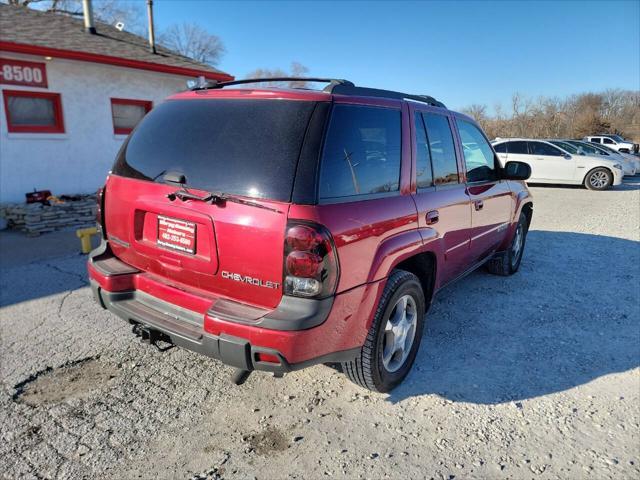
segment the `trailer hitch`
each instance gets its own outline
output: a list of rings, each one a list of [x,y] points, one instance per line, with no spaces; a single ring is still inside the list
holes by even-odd
[[[132,328],[132,331],[135,335],[140,337],[142,342],[155,346],[160,352],[166,352],[175,346],[168,335],[140,323],[135,323]],[[158,343],[161,342],[168,345],[162,346]]]

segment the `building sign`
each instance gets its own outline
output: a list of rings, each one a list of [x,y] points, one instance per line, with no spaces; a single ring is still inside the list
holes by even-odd
[[[13,59],[0,58],[0,83],[5,84],[25,86],[47,88],[46,65],[45,63],[32,62]]]

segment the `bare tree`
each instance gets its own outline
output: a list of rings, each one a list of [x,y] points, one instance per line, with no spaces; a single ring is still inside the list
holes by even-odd
[[[307,75],[309,71],[307,67],[296,61],[291,63],[290,72],[291,70],[291,76],[296,77],[303,77]],[[304,88],[308,86],[308,82],[304,81],[293,81],[288,85],[292,88]]]
[[[490,138],[521,136],[539,138],[579,138],[591,134],[611,132],[620,134],[640,142],[640,91],[608,90],[601,93],[588,93],[570,96],[563,99],[547,97],[541,97],[535,100],[528,99],[519,94],[513,94],[511,101],[511,114],[504,114],[501,105],[496,105],[492,116],[486,114],[485,105],[473,105],[463,110],[477,120]]]
[[[462,112],[470,116],[476,120],[476,121],[480,122],[486,119],[486,106],[478,104],[473,104],[468,107],[462,110]]]
[[[307,67],[297,61],[293,61],[290,66],[290,72],[287,72],[279,68],[272,69],[262,68],[255,69],[247,74],[245,78],[268,78],[291,77],[303,77],[310,71]],[[294,81],[268,81],[263,83],[264,85],[274,87],[304,88],[308,87],[308,82],[304,81],[296,80]]]
[[[183,23],[178,25],[174,25],[165,30],[159,37],[159,43],[176,52],[187,57],[192,58],[200,62],[214,66],[218,64],[226,49],[221,39],[217,36],[210,33],[196,23]]]

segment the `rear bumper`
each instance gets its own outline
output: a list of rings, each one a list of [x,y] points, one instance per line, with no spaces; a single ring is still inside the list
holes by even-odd
[[[102,306],[133,325],[137,324],[161,333],[170,339],[171,343],[203,355],[220,360],[225,364],[245,370],[260,370],[278,373],[284,373],[307,367],[319,363],[348,361],[357,355],[359,349],[336,352],[297,363],[290,363],[281,352],[275,349],[251,344],[247,339],[226,334],[214,335],[203,332],[203,317],[195,313],[175,306],[139,291],[109,292],[101,288],[97,282],[92,279],[91,286],[95,300]]]
[[[327,302],[310,306],[287,300],[277,308],[265,314],[252,306],[235,304],[229,299],[215,298],[173,287],[120,261],[103,245],[93,252],[88,261],[88,270],[95,299],[104,307],[124,320],[166,335],[174,344],[222,361],[226,364],[247,370],[262,370],[276,372],[287,372],[319,363],[348,361],[358,355],[367,335],[369,318],[384,285],[384,281],[367,284],[337,295]],[[262,317],[256,319],[256,313],[263,313]]]

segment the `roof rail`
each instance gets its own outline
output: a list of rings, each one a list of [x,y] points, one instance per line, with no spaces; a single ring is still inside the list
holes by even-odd
[[[389,98],[398,99],[402,100],[407,99],[416,101],[443,108],[447,108],[443,103],[428,95],[421,95],[409,94],[395,91],[356,86],[355,84],[350,81],[343,79],[306,77],[289,77],[257,78],[245,79],[222,82],[205,79],[203,76],[187,81],[187,86],[189,90],[220,89],[229,86],[256,83],[260,83],[280,81],[316,82],[329,84],[322,91],[333,94]]]
[[[328,87],[335,85],[346,85],[355,86],[352,82],[342,79],[303,77],[277,77],[269,78],[269,77],[245,79],[222,82],[218,82],[213,80],[208,80],[203,77],[198,77],[197,79],[187,81],[187,89],[192,90],[217,89],[223,88],[228,86],[255,83],[260,83],[282,81],[318,82],[323,83],[329,83]]]
[[[352,84],[348,85],[344,84],[339,84],[335,85],[329,85],[324,90],[333,94],[353,95],[399,99],[408,99],[424,103],[443,108],[447,108],[443,103],[428,95],[421,95],[409,94],[395,91],[356,86]]]

